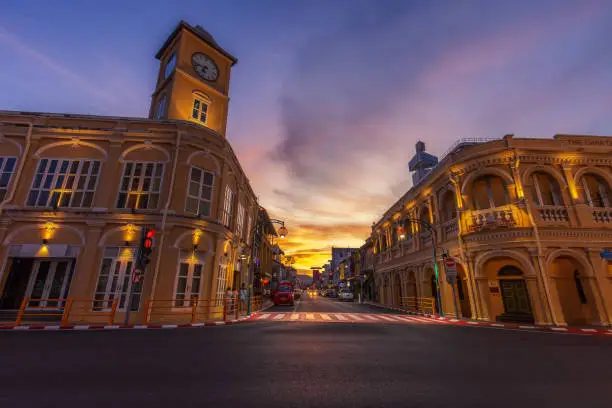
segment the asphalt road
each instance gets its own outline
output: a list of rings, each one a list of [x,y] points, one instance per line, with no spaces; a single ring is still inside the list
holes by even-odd
[[[516,407],[610,407],[612,342],[609,338],[438,325],[278,322],[255,321],[236,325],[188,329],[61,332],[0,332],[0,407],[211,407],[228,408],[241,407]],[[358,305],[339,305],[329,302],[302,303],[299,307],[362,307]]]
[[[363,304],[359,304],[357,300],[353,301],[341,301],[336,298],[329,298],[321,296],[313,296],[303,295],[299,300],[295,302],[294,306],[284,305],[274,306],[266,310],[269,312],[304,312],[343,313],[351,313],[358,314],[363,313],[374,314],[387,313],[388,311],[383,309]]]

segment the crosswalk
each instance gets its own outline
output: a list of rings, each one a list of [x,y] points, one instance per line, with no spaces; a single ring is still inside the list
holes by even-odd
[[[445,322],[431,318],[420,316],[382,314],[366,314],[344,313],[315,313],[311,312],[307,313],[301,312],[289,313],[265,312],[254,317],[252,320],[260,321],[289,322],[322,322],[329,323],[333,322],[356,323],[386,323],[409,324],[445,324]]]

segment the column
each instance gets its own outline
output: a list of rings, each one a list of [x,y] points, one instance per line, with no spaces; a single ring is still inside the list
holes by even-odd
[[[477,290],[479,297],[482,301],[480,313],[477,320],[490,320],[488,309],[489,309],[487,300],[489,296],[488,277],[475,277],[476,282]]]
[[[96,281],[99,273],[100,264],[98,254],[98,244],[100,240],[102,229],[105,224],[97,223],[93,225],[89,223],[90,227],[86,233],[86,240],[84,248],[82,248],[76,261],[74,272],[68,295],[69,298],[86,299],[93,299]]]
[[[602,325],[612,325],[612,276],[608,272],[608,268],[607,261],[601,258],[600,253],[604,250],[601,248],[587,248],[587,256],[589,260],[593,276],[589,276],[588,283],[595,298],[592,304],[595,307]]]
[[[579,227],[595,227],[591,211],[589,205],[583,200],[582,188],[577,185],[574,177],[572,165],[564,163],[562,167],[573,203],[572,208],[575,214],[575,217]]]
[[[477,287],[476,280],[476,273],[473,261],[466,253],[465,258],[465,262],[466,268],[464,269],[466,276],[467,289],[469,293],[470,303],[471,312],[474,319],[480,319],[483,315],[484,306],[483,301]]]
[[[551,280],[548,276],[548,272],[545,268],[545,259],[539,255],[538,248],[529,246],[528,250],[530,257],[531,264],[538,273],[536,273],[537,292],[530,296],[537,301],[542,312],[540,324],[558,324],[563,315],[556,288],[556,283]],[[536,306],[532,300],[532,309]],[[551,289],[552,285],[555,288]],[[554,289],[554,295],[552,291]]]
[[[545,324],[547,325],[551,323],[546,312],[543,308],[542,296],[542,292],[539,288],[537,278],[534,276],[526,276],[524,279],[530,298],[531,305],[535,323],[538,324]]]
[[[208,299],[212,299],[216,298],[217,283],[218,279],[219,271],[219,267],[222,261],[225,257],[223,251],[224,240],[222,234],[217,234],[217,239],[215,243],[214,251],[213,264],[213,270],[211,278],[211,284],[208,295]]]

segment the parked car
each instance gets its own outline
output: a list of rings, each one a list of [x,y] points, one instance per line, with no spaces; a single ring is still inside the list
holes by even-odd
[[[277,290],[274,293],[273,301],[276,306],[283,304],[294,306],[294,294],[290,286],[279,286]]]
[[[326,295],[328,297],[333,298],[337,298],[338,296],[336,291],[332,289],[328,289]]]
[[[353,301],[354,299],[354,295],[352,291],[348,289],[343,289],[340,293],[339,297],[341,301]]]

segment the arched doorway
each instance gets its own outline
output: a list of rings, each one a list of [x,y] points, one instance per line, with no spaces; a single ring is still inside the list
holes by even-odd
[[[556,258],[550,263],[550,275],[553,280],[557,290],[565,322],[569,325],[583,325],[599,322],[599,317],[594,302],[595,296],[588,282],[585,270],[582,264],[573,257],[564,255]]]
[[[501,321],[513,321],[534,323],[530,300],[526,284],[523,278],[523,273],[518,267],[510,265],[506,265],[499,270],[498,274],[500,290],[504,311],[497,319]]]
[[[394,276],[394,286],[393,290],[394,294],[393,299],[393,304],[397,306],[401,305],[402,295],[401,280],[399,274],[396,273]]]
[[[467,283],[467,278],[463,266],[457,263],[457,279],[456,283],[457,291],[457,296],[460,307],[462,317],[467,318],[472,318],[471,309],[470,298]]]

